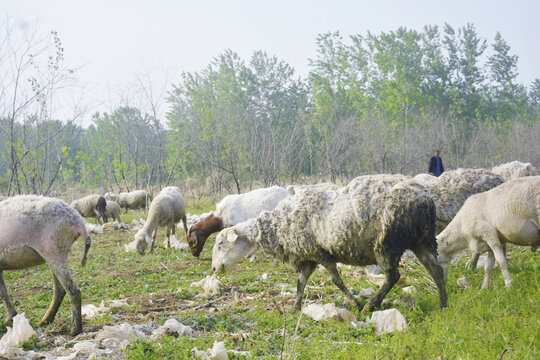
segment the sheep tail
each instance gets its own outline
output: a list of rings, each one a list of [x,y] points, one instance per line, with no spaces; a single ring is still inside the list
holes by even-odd
[[[85,247],[83,257],[81,262],[81,266],[84,268],[87,262],[87,254],[90,248],[91,244],[91,237],[86,230],[85,226],[81,227],[80,225],[74,225],[73,228],[77,233],[79,237],[80,235],[85,241]]]

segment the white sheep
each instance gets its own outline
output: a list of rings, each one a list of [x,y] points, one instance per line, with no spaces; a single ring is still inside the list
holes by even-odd
[[[195,224],[189,229],[188,236],[188,243],[191,251],[194,256],[199,256],[203,248],[208,237],[212,234],[226,228],[255,217],[259,215],[262,211],[274,209],[282,200],[293,195],[287,189],[277,186],[258,189],[242,194],[229,195],[222,199],[216,206],[216,211]]]
[[[117,202],[111,200],[107,200],[106,203],[106,213],[107,217],[109,217],[118,222],[121,223],[120,212],[120,207]]]
[[[124,208],[126,214],[128,209],[143,209],[147,207],[150,203],[152,199],[152,195],[148,191],[142,190],[136,190],[129,192],[123,192],[117,195],[110,193],[105,193],[105,198],[108,200],[112,200],[117,202],[121,208]]]
[[[91,243],[91,239],[86,230],[84,221],[78,212],[61,200],[33,195],[22,195],[11,198],[0,203],[0,292],[6,306],[8,321],[17,314],[10,300],[3,275],[3,270],[19,270],[47,263],[52,273],[54,290],[54,295],[48,310],[40,323],[40,327],[52,322],[67,291],[71,303],[72,319],[72,335],[82,333],[81,301],[81,292],[77,287],[69,271],[68,257],[73,243],[81,236],[85,242],[85,249],[82,262],[85,266],[87,253]]]
[[[149,209],[148,215],[143,227],[136,233],[135,238],[137,250],[142,254],[146,251],[147,244],[152,246],[150,251],[154,251],[153,250],[157,234],[158,227],[167,226],[167,236],[169,248],[170,248],[170,235],[175,233],[175,225],[181,220],[183,221],[184,229],[187,235],[187,229],[186,212],[184,198],[179,188],[174,186],[170,186],[162,189],[156,198],[152,202]]]
[[[530,163],[523,163],[519,161],[515,161],[503,164],[493,167],[491,171],[492,172],[502,177],[506,180],[510,180],[522,177],[530,176],[534,176],[538,175],[536,168]]]
[[[70,205],[75,209],[84,217],[94,217],[96,220],[96,222],[101,222],[102,219],[104,223],[108,222],[106,210],[107,205],[106,200],[103,196],[99,195],[90,195],[74,201]]]
[[[440,263],[447,264],[458,253],[468,248],[477,253],[488,251],[488,255],[485,267],[485,274],[482,289],[489,287],[489,282],[495,258],[500,267],[507,287],[512,286],[513,282],[509,273],[503,249],[503,245],[507,242],[523,246],[531,246],[534,252],[540,244],[540,176],[515,179],[507,182],[489,191],[470,197],[446,229],[437,236]]]
[[[398,266],[402,255],[406,249],[411,249],[433,277],[438,288],[441,307],[446,306],[446,293],[442,270],[436,260],[435,223],[435,207],[430,194],[408,177],[401,175],[374,175],[358,177],[337,191],[314,189],[307,189],[282,202],[271,212],[265,211],[258,217],[223,230],[218,234],[213,251],[212,266],[214,272],[227,271],[243,258],[252,254],[260,246],[264,252],[288,264],[299,273],[295,309],[300,310],[306,281],[319,264],[323,265],[329,272],[334,283],[346,296],[353,305],[359,305],[343,282],[337,269],[337,263],[363,266],[377,263],[385,273],[384,283],[363,309],[370,310],[378,306],[400,277]]]

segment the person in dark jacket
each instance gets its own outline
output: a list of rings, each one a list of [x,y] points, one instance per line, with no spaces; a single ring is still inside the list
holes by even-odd
[[[432,156],[429,163],[428,172],[430,175],[439,176],[444,172],[444,169],[443,165],[442,160],[439,156],[439,150],[435,150],[433,158]]]

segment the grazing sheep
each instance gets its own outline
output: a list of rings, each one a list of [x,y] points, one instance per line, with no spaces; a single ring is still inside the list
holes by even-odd
[[[151,252],[153,251],[158,227],[163,226],[167,226],[167,235],[168,245],[170,249],[170,233],[175,234],[175,225],[181,220],[183,221],[184,229],[187,235],[187,229],[186,212],[184,198],[179,188],[174,186],[164,187],[150,205],[148,216],[144,225],[135,235],[137,250],[141,255],[145,252],[147,245],[151,245]]]
[[[71,206],[75,209],[84,217],[95,217],[96,221],[101,223],[102,218],[104,223],[108,222],[106,210],[107,205],[107,201],[103,196],[99,195],[90,195],[83,198],[76,200],[71,203]]]
[[[517,161],[507,163],[503,164],[493,167],[491,171],[492,172],[502,177],[506,180],[510,180],[522,177],[530,176],[534,176],[538,175],[537,171],[534,166],[530,163],[524,163]]]
[[[119,222],[120,223],[121,223],[120,212],[120,206],[114,201],[107,200],[106,203],[106,215],[114,220]]]
[[[377,263],[385,273],[384,283],[363,309],[369,311],[378,306],[400,277],[398,266],[402,255],[406,249],[411,249],[433,278],[438,288],[441,308],[446,306],[446,293],[442,269],[436,261],[435,218],[435,207],[430,195],[422,187],[404,175],[375,175],[357,177],[346,186],[335,191],[308,189],[282,202],[271,212],[264,212],[258,217],[223,230],[218,234],[213,251],[212,267],[214,272],[229,270],[243,258],[252,254],[259,246],[267,253],[287,263],[299,273],[295,309],[300,310],[304,289],[308,279],[319,264],[323,265],[329,272],[334,283],[354,306],[359,304],[344,284],[337,269],[337,263],[363,266]]]
[[[82,262],[84,267],[91,240],[86,230],[84,221],[80,214],[61,200],[33,195],[22,195],[11,198],[0,203],[0,292],[6,306],[8,322],[17,314],[10,300],[3,275],[3,270],[19,270],[47,263],[52,273],[54,290],[54,295],[49,308],[40,323],[40,327],[52,322],[67,291],[71,303],[72,319],[72,335],[82,333],[81,302],[81,292],[77,287],[69,271],[68,257],[73,243],[80,236],[85,240],[85,249]]]
[[[212,234],[226,228],[255,217],[265,210],[271,210],[275,208],[280,201],[292,195],[292,193],[281,187],[276,186],[258,189],[247,193],[241,194],[229,195],[222,199],[216,206],[216,211],[192,226],[189,230],[188,235],[188,243],[191,252],[194,256],[198,257],[203,248],[208,237]]]
[[[114,200],[118,203],[120,207],[125,209],[126,214],[128,209],[143,209],[147,207],[152,199],[152,195],[148,192],[144,190],[137,190],[129,192],[122,192],[116,196],[113,194],[108,193],[110,198],[110,200]]]
[[[500,267],[507,287],[511,287],[513,282],[508,271],[507,264],[503,249],[503,245],[507,242],[523,246],[530,246],[534,252],[540,244],[540,176],[515,179],[507,182],[489,191],[472,196],[468,199],[453,220],[437,238],[439,253],[439,261],[446,265],[454,255],[468,248],[477,253],[488,252],[482,289],[489,287],[489,282],[495,258]]]
[[[431,181],[417,182],[423,186],[432,194],[436,207],[436,234],[440,233],[452,220],[465,201],[472,195],[489,190],[503,183],[505,179],[484,169],[469,169],[461,168],[456,170],[446,171],[441,176],[437,177]]]

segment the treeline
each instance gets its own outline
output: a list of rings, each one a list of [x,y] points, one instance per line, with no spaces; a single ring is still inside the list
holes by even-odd
[[[517,58],[499,33],[489,42],[479,36],[472,24],[460,28],[428,26],[421,31],[400,28],[395,31],[342,37],[339,33],[328,33],[317,36],[317,56],[309,61],[310,71],[306,78],[297,77],[290,64],[259,50],[246,60],[230,50],[220,54],[201,72],[184,73],[172,82],[172,88],[165,100],[168,107],[166,119],[159,119],[154,107],[120,106],[110,113],[95,114],[88,129],[56,121],[40,121],[28,116],[2,118],[2,129],[12,129],[15,135],[5,130],[0,136],[10,135],[0,161],[1,190],[42,192],[73,186],[126,189],[186,182],[203,184],[209,192],[240,191],[249,186],[309,181],[344,181],[360,174],[390,172],[413,174],[426,171],[428,156],[439,147],[448,169],[464,166],[488,167],[515,159],[540,163],[540,79],[524,86],[517,81]],[[52,142],[55,127],[65,128]]]

